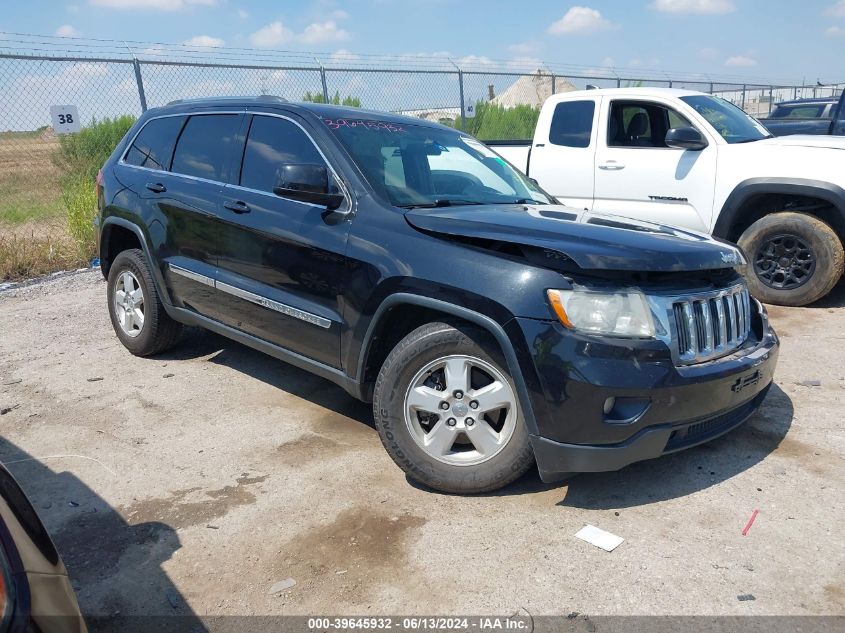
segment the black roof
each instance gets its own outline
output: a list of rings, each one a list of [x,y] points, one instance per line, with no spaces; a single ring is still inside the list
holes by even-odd
[[[259,96],[237,96],[215,97],[174,100],[158,110],[175,110],[194,109],[198,107],[242,107],[259,105],[267,107],[282,106],[292,111],[300,110],[307,111],[321,118],[335,118],[382,121],[392,123],[409,125],[411,124],[439,128],[452,129],[437,123],[417,118],[380,111],[363,109],[357,107],[306,102],[290,102],[283,98],[269,95]]]
[[[838,96],[831,96],[829,97],[805,98],[786,101],[776,103],[775,105],[782,106],[799,105],[808,104],[806,105],[818,104],[837,103],[840,97]]]

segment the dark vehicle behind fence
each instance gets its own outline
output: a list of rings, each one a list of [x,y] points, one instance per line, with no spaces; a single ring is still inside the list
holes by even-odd
[[[845,135],[845,109],[843,103],[845,92],[838,97],[803,99],[778,103],[768,118],[759,120],[774,136],[781,136],[800,134],[825,135]]]
[[[102,169],[98,182],[100,252],[111,320],[118,338],[134,355],[154,355],[176,344],[183,324],[202,326],[336,382],[356,398],[372,402],[376,428],[388,453],[410,477],[442,491],[472,493],[496,489],[520,477],[536,462],[543,480],[553,481],[570,472],[611,470],[701,443],[736,428],[758,408],[772,382],[779,345],[762,305],[750,297],[738,268],[746,263],[739,249],[699,233],[586,213],[564,207],[486,146],[451,128],[404,117],[326,105],[289,103],[277,97],[182,101],[144,114]]]

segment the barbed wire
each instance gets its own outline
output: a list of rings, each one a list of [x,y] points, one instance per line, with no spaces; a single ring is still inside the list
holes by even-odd
[[[89,58],[94,61],[103,57],[132,60],[167,61],[203,61],[219,63],[337,68],[353,66],[357,69],[456,71],[479,73],[533,73],[537,71],[563,76],[621,78],[632,80],[765,85],[799,85],[801,81],[743,75],[698,73],[639,67],[589,65],[554,62],[531,57],[516,57],[512,59],[500,59],[474,55],[455,56],[444,53],[394,54],[355,53],[343,50],[328,52],[275,49],[259,49],[230,46],[221,47],[195,44],[69,36],[43,35],[0,30],[0,54],[39,56],[47,55]],[[841,83],[832,81],[822,85],[831,85]]]

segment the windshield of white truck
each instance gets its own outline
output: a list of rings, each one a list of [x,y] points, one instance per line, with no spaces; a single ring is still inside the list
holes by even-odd
[[[488,204],[552,204],[553,199],[527,178],[494,152],[475,139],[455,131],[401,122],[345,118],[322,118],[323,122],[347,150],[373,188],[395,206],[409,208]]]
[[[681,100],[688,104],[707,120],[714,129],[730,144],[752,142],[773,136],[758,121],[733,104],[723,99],[707,95],[683,96]]]

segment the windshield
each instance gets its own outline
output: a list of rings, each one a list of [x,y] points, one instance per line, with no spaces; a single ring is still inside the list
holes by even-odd
[[[757,121],[738,107],[723,99],[707,95],[684,96],[680,99],[688,104],[707,120],[714,129],[730,144],[749,142],[771,137],[768,131]]]
[[[395,206],[406,207],[446,206],[476,204],[527,203],[550,204],[554,201],[536,185],[491,150],[475,139],[452,130],[419,125],[371,120],[322,118],[323,122],[348,151],[374,189]]]

